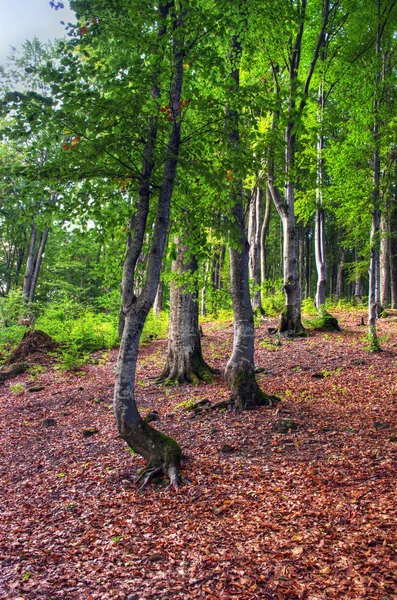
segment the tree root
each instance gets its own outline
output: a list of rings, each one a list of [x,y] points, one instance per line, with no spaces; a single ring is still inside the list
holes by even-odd
[[[138,493],[145,489],[151,480],[159,476],[163,476],[163,467],[161,466],[159,467],[148,467],[143,470],[136,479],[135,482],[137,485],[143,478],[143,484],[138,488]]]
[[[181,476],[179,468],[175,465],[162,465],[153,467],[148,466],[139,473],[135,480],[135,484],[142,483],[138,489],[138,493],[142,492],[149,484],[152,480],[166,476],[169,480],[169,484],[166,491],[179,491],[181,484],[189,485],[191,483],[186,479]]]
[[[182,364],[177,363],[170,366],[168,358],[167,364],[161,375],[156,379],[155,384],[160,385],[168,386],[189,383],[197,385],[202,381],[206,383],[214,383],[214,371],[205,362],[201,357],[193,359],[189,362],[182,362]]]
[[[280,315],[280,319],[279,324],[274,333],[281,335],[284,337],[307,337],[310,333],[303,327],[300,315],[294,306],[286,305],[282,311]]]

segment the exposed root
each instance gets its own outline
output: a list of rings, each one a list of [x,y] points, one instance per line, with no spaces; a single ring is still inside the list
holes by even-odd
[[[163,475],[163,467],[153,467],[151,468],[149,467],[143,470],[143,471],[135,481],[137,485],[143,478],[143,484],[138,488],[138,493],[145,489],[151,480],[159,476]]]
[[[179,469],[174,465],[170,465],[167,470],[167,475],[169,479],[170,482],[168,488],[167,486],[167,491],[171,491],[173,490],[178,491],[180,486],[181,480]]]
[[[190,483],[186,478],[181,477],[179,468],[175,465],[160,465],[162,466],[148,467],[142,470],[142,471],[135,480],[136,484],[143,482],[138,489],[138,493],[144,490],[153,479],[167,476],[169,480],[169,484],[166,491],[178,491],[181,484],[189,485]]]
[[[280,334],[285,337],[307,337],[309,334],[307,330],[303,327],[301,320],[300,314],[297,310],[295,306],[286,305],[282,311],[280,315],[280,320],[279,324],[274,333]]]
[[[206,383],[214,383],[214,371],[205,362],[201,357],[195,358],[189,361],[177,361],[173,364],[170,364],[171,360],[168,356],[166,367],[162,373],[156,380],[156,384],[165,386],[178,385],[188,383],[195,385],[198,385],[202,381]]]

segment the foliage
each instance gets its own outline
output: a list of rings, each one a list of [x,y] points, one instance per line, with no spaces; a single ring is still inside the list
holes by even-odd
[[[279,315],[285,303],[285,298],[282,289],[282,280],[271,281],[267,280],[262,285],[262,306],[265,314],[269,316],[274,316]]]
[[[36,321],[36,327],[49,335],[56,341],[62,344],[63,348],[84,353],[89,353],[101,349],[108,349],[116,346],[118,342],[117,335],[117,321],[114,314],[107,315],[103,313],[95,312],[91,307],[78,304],[76,301],[60,297],[57,301],[50,302]]]
[[[168,330],[169,318],[169,314],[163,311],[158,317],[151,311],[148,316],[146,320],[145,325],[141,337],[141,343],[147,342],[156,339],[163,339],[167,338]]]

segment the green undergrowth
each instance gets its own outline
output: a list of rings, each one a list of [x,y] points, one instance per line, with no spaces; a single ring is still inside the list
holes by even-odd
[[[43,331],[60,344],[60,349],[55,353],[59,363],[59,368],[67,370],[78,370],[89,358],[91,353],[101,350],[109,350],[119,345],[118,330],[119,309],[115,307],[105,310],[97,306],[80,304],[77,300],[60,297],[43,306],[34,307],[36,317],[33,328]],[[5,361],[13,350],[19,345],[23,336],[29,329],[25,326],[18,323],[27,313],[27,308],[22,299],[21,294],[12,292],[5,298],[0,298],[0,362]],[[158,318],[151,311],[145,324],[141,339],[141,344],[155,339],[163,339],[167,337],[169,317],[167,313],[162,313]]]

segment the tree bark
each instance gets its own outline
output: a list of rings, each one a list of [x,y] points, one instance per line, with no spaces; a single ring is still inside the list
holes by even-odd
[[[336,282],[336,296],[339,300],[343,298],[344,278],[345,256],[345,250],[339,246],[338,257],[337,273]]]
[[[249,275],[255,287],[252,298],[252,307],[254,311],[258,310],[262,313],[261,292],[261,241],[262,207],[262,197],[263,193],[261,187],[257,186],[253,191],[250,203],[248,230],[249,254]]]
[[[35,261],[35,249],[37,232],[37,228],[35,223],[32,224],[31,231],[30,240],[27,258],[25,275],[22,293],[25,300],[27,303],[29,300],[29,296],[33,277]]]
[[[380,304],[383,309],[389,305],[390,289],[390,224],[387,210],[381,213],[380,226],[381,237],[380,244]]]
[[[397,227],[397,211],[393,210],[391,218],[391,227],[390,250],[390,269],[391,291],[391,308],[393,309],[397,308],[397,263],[396,265],[397,257],[397,239],[396,235]]]
[[[160,277],[162,259],[167,236],[171,201],[177,165],[180,144],[181,128],[180,102],[182,89],[184,49],[179,31],[183,23],[177,15],[173,15],[173,31],[178,30],[172,40],[173,48],[173,75],[170,93],[172,121],[172,129],[168,139],[163,169],[162,183],[157,203],[157,209],[151,244],[149,251],[146,279],[139,297],[134,295],[134,280],[136,263],[142,248],[149,208],[150,187],[154,163],[154,154],[157,137],[157,120],[154,114],[149,120],[148,136],[143,153],[143,162],[140,179],[137,210],[130,223],[126,257],[124,264],[122,287],[122,310],[125,319],[117,366],[113,408],[116,421],[120,435],[130,447],[143,456],[147,462],[147,469],[144,476],[143,487],[155,475],[162,473],[168,476],[171,488],[178,488],[180,481],[179,471],[181,456],[181,451],[176,441],[161,433],[146,423],[141,417],[137,408],[135,398],[135,378],[139,341],[146,317],[154,301]],[[159,48],[166,31],[165,21],[170,7],[159,4],[159,13],[161,17],[158,34]],[[157,100],[159,96],[159,71],[155,70],[153,76],[152,98]],[[155,56],[159,49],[154,49]]]
[[[369,292],[368,309],[368,333],[370,349],[375,352],[380,350],[380,344],[377,336],[376,321],[380,311],[379,303],[380,299],[380,292],[379,288],[380,278],[379,255],[379,241],[380,219],[381,215],[379,203],[380,199],[380,162],[379,139],[379,132],[380,84],[382,76],[382,71],[379,64],[381,48],[381,40],[382,32],[380,16],[381,6],[380,0],[377,1],[378,11],[377,34],[375,48],[376,71],[375,74],[375,90],[373,118],[373,141],[374,145],[373,168],[372,218],[370,238]]]
[[[271,213],[271,196],[268,188],[266,185],[266,191],[265,196],[266,200],[265,209],[265,213],[261,229],[260,251],[261,255],[261,283],[265,282],[267,278],[267,239],[269,228]]]
[[[40,242],[36,257],[35,262],[34,270],[31,282],[28,299],[30,304],[33,302],[36,289],[41,266],[44,253],[48,237],[49,228],[46,226],[41,236]]]
[[[163,309],[163,289],[164,285],[162,281],[159,281],[159,282],[154,303],[153,307],[153,311],[156,316],[159,317]]]
[[[303,93],[299,97],[298,88],[299,72],[302,49],[302,44],[306,15],[307,0],[303,0],[299,3],[297,18],[298,16],[299,27],[291,48],[289,59],[289,92],[285,133],[285,160],[284,164],[285,184],[285,195],[284,200],[274,182],[273,168],[269,175],[268,185],[277,210],[282,220],[284,237],[284,288],[286,296],[286,305],[280,317],[279,332],[284,334],[299,335],[306,334],[301,322],[301,290],[299,283],[297,264],[297,234],[295,220],[295,161],[297,126],[305,108],[312,78],[319,55],[324,43],[325,33],[330,13],[336,5],[330,8],[329,0],[324,1],[321,27],[303,88]]]
[[[232,214],[233,219],[232,223],[237,248],[230,247],[230,267],[232,300],[234,317],[234,327],[233,350],[225,371],[225,377],[231,393],[232,400],[238,410],[244,410],[260,404],[272,405],[277,399],[262,393],[256,381],[254,369],[254,322],[249,287],[249,246],[245,231],[242,182],[240,178],[231,183],[231,191],[234,203]],[[238,154],[239,144],[239,128],[238,111],[228,109],[230,155]],[[235,35],[232,39],[231,51],[229,57],[234,63],[231,74],[234,84],[234,92],[239,90],[239,64],[241,59],[242,47],[239,38]]]
[[[172,280],[170,294],[170,320],[168,338],[168,350],[165,368],[156,383],[177,383],[188,383],[197,384],[201,381],[211,384],[214,380],[212,370],[203,359],[200,339],[198,314],[199,310],[197,289],[191,290],[191,285],[187,284],[180,285],[177,280]],[[186,276],[196,274],[198,267],[197,258],[189,252],[189,248],[179,237],[176,241],[177,247],[177,257],[172,266],[173,273],[182,277],[182,281],[186,281]]]
[[[355,300],[359,305],[362,301],[362,277],[358,267],[356,266],[355,275],[354,292],[354,296]],[[355,257],[356,265],[360,258],[356,249],[355,252]]]
[[[299,285],[297,251],[297,230],[295,222],[294,205],[294,186],[293,182],[289,182],[286,187],[286,199],[284,204],[279,191],[273,183],[272,176],[269,177],[269,188],[274,202],[281,218],[283,229],[283,252],[284,274],[284,289],[286,297],[285,307],[280,316],[280,321],[277,332],[289,335],[301,335],[306,333],[301,322],[301,290]]]

